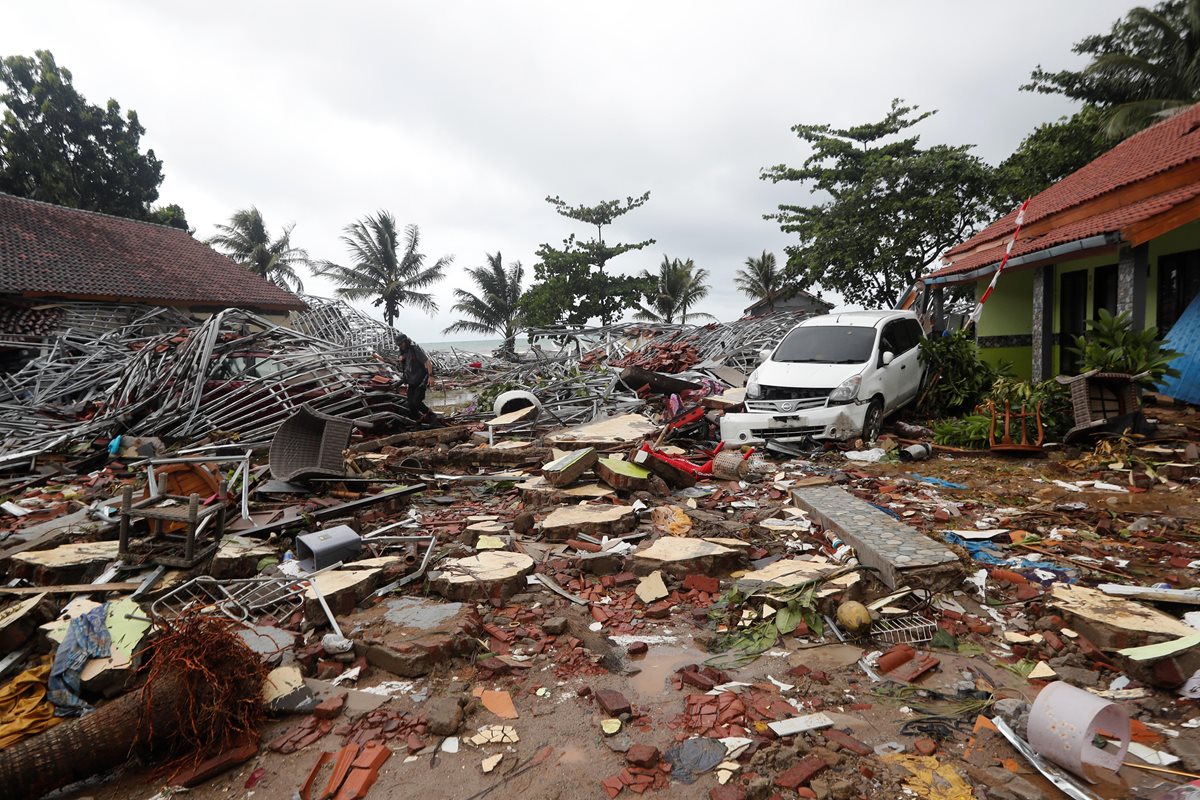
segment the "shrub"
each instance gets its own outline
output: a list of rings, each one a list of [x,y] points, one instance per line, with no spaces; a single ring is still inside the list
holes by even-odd
[[[979,350],[972,335],[962,329],[946,336],[926,338],[921,343],[921,359],[927,365],[926,376],[927,383],[920,409],[925,415],[937,417],[954,416],[974,409],[1000,376],[1007,371],[1007,367],[998,370],[980,359]]]
[[[1133,375],[1144,374],[1140,381],[1147,386],[1154,386],[1165,376],[1178,376],[1179,372],[1170,366],[1170,362],[1182,354],[1165,347],[1159,338],[1157,327],[1134,331],[1129,312],[1124,312],[1114,316],[1106,309],[1100,309],[1098,319],[1087,321],[1087,336],[1074,336],[1075,345],[1068,350],[1078,356],[1084,372],[1096,369],[1106,372],[1125,373]]]

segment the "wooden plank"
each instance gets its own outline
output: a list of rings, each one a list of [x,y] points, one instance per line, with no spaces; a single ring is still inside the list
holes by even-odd
[[[136,590],[141,584],[137,582],[118,582],[114,583],[88,584],[72,584],[45,586],[21,587],[0,587],[0,596],[21,596],[41,594],[63,594],[86,593]]]
[[[1132,246],[1143,244],[1200,217],[1200,196],[1180,203],[1153,217],[1130,224],[1121,230],[1123,238]]]

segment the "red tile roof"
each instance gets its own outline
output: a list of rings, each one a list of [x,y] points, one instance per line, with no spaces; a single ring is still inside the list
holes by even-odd
[[[179,229],[92,212],[62,207],[0,193],[0,294],[56,298],[130,301],[160,305],[234,307],[266,311],[280,311],[307,307],[297,296],[255,275]]]
[[[1106,153],[1032,198],[1026,213],[1023,230],[1011,254],[1015,257],[1102,233],[1118,232],[1129,225],[1149,219],[1200,195],[1200,182],[1193,182],[1111,209],[1103,209],[1082,219],[1064,219],[1062,224],[1056,226],[1054,218],[1092,202],[1120,189],[1134,185],[1200,159],[1200,103],[1125,140]],[[950,264],[934,272],[935,276],[954,274],[998,262],[1014,229],[1016,214],[1014,210],[969,239],[947,251],[942,258]]]

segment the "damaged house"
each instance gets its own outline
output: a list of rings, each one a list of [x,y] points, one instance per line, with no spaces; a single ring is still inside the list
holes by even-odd
[[[1102,156],[1033,197],[1003,275],[987,302],[977,329],[980,351],[989,362],[1011,361],[1019,377],[1036,380],[1077,371],[1069,345],[1104,308],[1115,314],[1128,311],[1136,327],[1156,327],[1166,335],[1200,292],[1200,108],[1199,104],[1125,140]],[[935,317],[940,315],[941,301],[947,287],[968,285],[981,298],[1001,262],[1016,225],[1015,210],[943,255],[944,266],[922,279]]]
[[[396,393],[401,377],[371,349],[288,327],[289,314],[309,308],[302,299],[252,273],[178,229],[62,207],[0,194],[0,467],[26,464],[52,450],[85,453],[122,435],[157,438],[171,443],[234,439],[249,444],[269,442],[280,425],[306,404],[315,411],[387,424],[401,419]]]

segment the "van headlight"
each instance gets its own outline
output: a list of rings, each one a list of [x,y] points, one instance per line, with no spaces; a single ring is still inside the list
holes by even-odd
[[[833,405],[840,404],[846,404],[852,402],[856,399],[861,383],[861,374],[856,374],[845,381],[831,392],[828,399],[829,404]]]
[[[757,376],[757,371],[752,372],[746,383],[746,398],[754,400],[761,399],[762,391]]]

